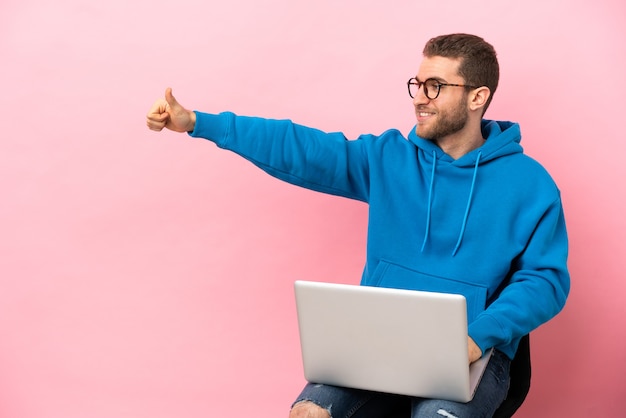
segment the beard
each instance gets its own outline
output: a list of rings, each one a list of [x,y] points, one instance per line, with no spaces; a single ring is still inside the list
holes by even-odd
[[[418,124],[416,131],[417,135],[425,139],[435,142],[442,138],[456,133],[463,129],[467,122],[469,114],[466,105],[465,94],[454,108],[444,111],[439,112],[437,116],[437,121],[430,127],[423,127]]]

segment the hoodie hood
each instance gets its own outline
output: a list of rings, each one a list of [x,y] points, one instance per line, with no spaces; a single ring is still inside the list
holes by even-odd
[[[482,146],[455,160],[434,143],[416,135],[415,128],[409,133],[408,139],[419,148],[419,156],[426,164],[430,164],[431,172],[427,208],[425,234],[421,249],[423,253],[430,235],[432,202],[435,185],[438,165],[452,167],[471,170],[467,175],[471,175],[471,183],[468,192],[468,198],[457,242],[452,253],[454,257],[461,246],[471,208],[480,165],[504,156],[524,152],[520,144],[521,136],[519,124],[511,122],[483,120],[481,124],[482,135],[486,140]]]

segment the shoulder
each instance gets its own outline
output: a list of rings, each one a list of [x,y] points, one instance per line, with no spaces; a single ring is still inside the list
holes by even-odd
[[[358,137],[355,141],[360,141],[371,142],[379,145],[386,142],[392,144],[397,142],[401,143],[408,142],[407,140],[399,130],[395,129],[389,129],[379,134],[363,134]]]
[[[520,194],[525,194],[528,198],[553,201],[560,198],[560,192],[556,183],[551,175],[545,167],[539,162],[533,158],[525,154],[519,153],[504,158],[501,165],[500,174],[509,184],[513,188]]]
[[[532,157],[522,153],[513,156],[512,162],[516,168],[520,171],[520,173],[528,176],[532,176],[533,179],[543,179],[552,183],[555,183],[552,177],[546,168],[538,161]]]

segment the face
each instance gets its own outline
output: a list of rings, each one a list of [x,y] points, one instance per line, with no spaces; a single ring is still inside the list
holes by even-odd
[[[467,123],[469,113],[467,106],[467,91],[461,87],[442,86],[438,97],[433,100],[426,97],[422,86],[413,100],[417,119],[416,134],[421,137],[436,142],[462,131]],[[459,84],[464,84],[464,80],[458,74],[459,61],[454,59],[439,57],[425,57],[420,67],[417,79],[423,81],[433,77],[442,83]]]

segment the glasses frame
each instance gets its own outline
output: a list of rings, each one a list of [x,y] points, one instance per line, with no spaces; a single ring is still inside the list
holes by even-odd
[[[441,87],[461,87],[471,89],[475,89],[479,87],[477,86],[467,85],[461,84],[443,83],[434,78],[429,78],[422,82],[417,79],[416,77],[412,77],[407,81],[407,85],[409,96],[414,99],[415,98],[411,92],[411,85],[416,85],[419,90],[424,85],[424,94],[429,100],[433,100],[437,99],[441,91]],[[430,97],[428,88],[426,87],[426,83],[433,81],[437,83],[437,91],[434,97]]]

